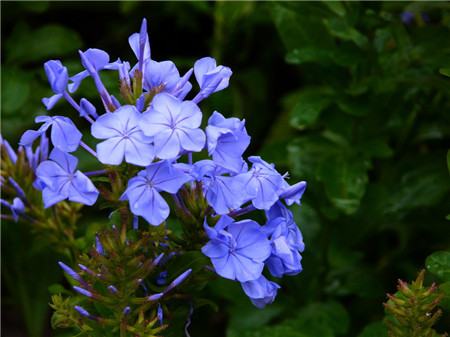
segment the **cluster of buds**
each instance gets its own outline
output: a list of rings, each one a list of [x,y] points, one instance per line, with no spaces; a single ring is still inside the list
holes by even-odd
[[[158,237],[165,234],[145,231],[140,232],[139,239],[134,231],[126,233],[114,227],[98,234],[95,245],[88,254],[80,255],[76,270],[62,262],[58,263],[63,270],[77,295],[65,299],[60,295],[53,296],[52,306],[55,310],[52,321],[53,327],[66,328],[75,328],[79,331],[86,333],[92,332],[125,336],[157,336],[167,327],[164,323],[164,313],[166,309],[166,301],[183,296],[177,289],[191,274],[191,269],[186,270],[169,283],[165,280],[161,280],[167,273],[164,269],[171,256],[170,252],[162,253],[156,256],[154,252],[158,250],[168,250]]]
[[[28,225],[29,229],[55,250],[69,256],[77,250],[74,235],[76,224],[80,216],[81,204],[62,202],[51,209],[46,209],[42,201],[42,193],[38,190],[40,182],[36,180],[35,171],[37,166],[48,158],[49,146],[49,140],[45,135],[41,135],[39,144],[35,148],[19,146],[16,152],[6,139],[1,139],[0,146],[0,159],[2,164],[0,170],[0,184],[2,191],[2,197],[0,201],[2,208],[1,219],[16,222],[21,220]]]
[[[448,334],[439,335],[433,328],[433,327],[443,313],[437,307],[443,296],[434,282],[429,288],[423,285],[425,273],[423,269],[419,274],[416,280],[410,284],[398,279],[397,293],[393,295],[389,294],[387,295],[389,299],[384,305],[387,316],[385,320],[389,337],[435,337],[439,336],[444,337]]]

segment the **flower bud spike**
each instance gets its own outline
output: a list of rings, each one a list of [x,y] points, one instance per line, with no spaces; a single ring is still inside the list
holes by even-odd
[[[58,264],[61,268],[67,274],[73,279],[80,282],[83,282],[83,280],[79,274],[72,269],[72,268],[60,261],[59,260]]]
[[[163,310],[161,304],[158,304],[157,313],[157,317],[160,324],[161,325],[163,325],[163,316],[164,318]]]
[[[83,271],[91,275],[92,276],[97,276],[94,272],[84,265],[82,264],[78,264],[79,268]]]
[[[103,246],[98,236],[96,236],[95,241],[95,246],[96,250],[100,255],[104,255],[104,251]]]
[[[77,286],[73,286],[73,289],[79,293],[90,298],[93,298],[94,297],[92,293],[89,291],[83,288]]]
[[[164,293],[167,293],[173,289],[178,286],[191,274],[192,270],[193,269],[189,269],[183,273],[176,278],[176,279],[172,281],[166,289]]]
[[[147,300],[150,301],[157,301],[165,294],[163,293],[158,293],[151,295],[147,297]]]
[[[134,230],[138,230],[139,228],[139,220],[138,216],[134,216],[133,219],[133,228]]]
[[[139,36],[139,61],[138,59],[139,65],[139,70],[141,74],[143,73],[144,55],[145,48],[146,42],[148,38],[147,31],[147,20],[144,18],[141,24]]]
[[[110,293],[115,294],[119,293],[118,292],[118,289],[113,285],[109,285],[107,288]]]
[[[166,254],[162,253],[159,256],[154,259],[152,265],[155,266],[159,265],[159,264],[164,256]]]
[[[130,306],[126,306],[123,310],[122,312],[124,316],[128,315],[131,311],[131,310]]]
[[[24,201],[26,200],[26,196],[24,191],[23,190],[15,180],[11,177],[8,178],[8,179],[11,184],[16,191],[18,196],[19,197]]]
[[[17,160],[17,155],[13,149],[12,148],[8,141],[2,138],[1,139],[1,143],[5,148],[9,158],[13,164],[15,164]]]
[[[75,307],[74,305],[74,309],[81,315],[92,320],[96,320],[96,317],[90,314],[87,310],[80,306],[76,305]]]

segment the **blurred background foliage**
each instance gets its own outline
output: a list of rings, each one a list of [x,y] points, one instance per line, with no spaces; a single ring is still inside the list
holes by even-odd
[[[412,280],[423,266],[429,269],[427,282],[437,281],[447,293],[442,305],[447,311],[436,330],[450,330],[450,258],[449,203],[448,146],[450,138],[450,7],[448,2],[198,2],[2,2],[2,135],[13,143],[17,142],[22,132],[33,125],[33,117],[46,113],[40,99],[51,94],[41,65],[48,59],[60,58],[73,74],[80,70],[77,50],[93,47],[107,50],[112,58],[135,60],[127,43],[128,35],[138,30],[142,17],[148,18],[153,58],[157,60],[173,59],[184,73],[196,59],[211,54],[234,71],[230,87],[200,105],[206,117],[216,108],[225,115],[245,118],[253,143],[246,155],[260,154],[283,170],[289,171],[293,181],[304,179],[309,183],[302,206],[292,208],[304,236],[307,249],[303,256],[304,270],[298,277],[286,277],[276,302],[264,310],[254,309],[237,284],[223,280],[212,282],[206,290],[209,297],[218,304],[218,312],[206,306],[194,312],[191,336],[264,337],[322,337],[345,336],[374,337],[387,336],[382,324],[385,293],[395,291],[396,278]],[[56,266],[57,254],[44,242],[35,238],[27,225],[5,224],[2,228],[2,319],[4,336],[71,336],[49,329],[49,296],[62,289],[51,285],[63,279]],[[89,98],[96,97],[92,84],[85,81],[77,94]],[[76,116],[67,104],[58,104],[52,113]],[[117,80],[112,73],[102,72],[108,87],[117,87]],[[81,163],[86,168],[93,165],[87,157]]]

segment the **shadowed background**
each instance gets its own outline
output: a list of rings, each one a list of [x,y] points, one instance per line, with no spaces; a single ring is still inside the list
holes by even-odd
[[[211,282],[204,294],[218,305],[218,312],[207,306],[194,312],[191,336],[286,337],[383,336],[382,317],[386,292],[394,292],[396,279],[413,279],[432,252],[450,248],[448,215],[449,181],[446,155],[450,137],[450,9],[448,3],[294,2],[200,2],[16,2],[2,2],[2,135],[14,145],[26,129],[33,127],[34,116],[47,113],[39,100],[51,94],[42,66],[47,59],[61,59],[72,75],[81,70],[77,49],[99,48],[108,52],[112,59],[135,60],[127,41],[131,33],[138,31],[142,18],[147,17],[153,60],[174,60],[183,74],[200,57],[211,55],[234,71],[228,89],[201,103],[205,121],[215,109],[227,116],[245,117],[252,142],[246,155],[261,154],[267,161],[275,163],[281,172],[289,171],[293,181],[308,180],[308,187],[300,207],[292,207],[297,222],[304,235],[306,248],[303,258],[304,271],[296,277],[285,277],[276,302],[262,311],[254,309],[237,284],[223,280]],[[62,273],[55,264],[58,259],[47,244],[36,239],[27,226],[3,222],[2,229],[2,322],[4,336],[73,336],[70,332],[51,330],[48,304],[53,284],[63,281]],[[86,79],[76,95],[90,99],[97,97],[94,86]],[[51,113],[77,117],[68,104],[59,103]],[[116,74],[105,72],[101,74],[108,89],[119,85]],[[81,158],[81,167],[88,168],[95,165],[88,156]],[[448,318],[441,321],[439,328],[450,330]],[[78,126],[86,131],[87,124],[74,118]],[[99,217],[86,207],[88,217]]]

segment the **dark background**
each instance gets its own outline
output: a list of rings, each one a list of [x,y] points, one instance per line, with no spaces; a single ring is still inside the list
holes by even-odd
[[[142,18],[147,17],[153,60],[174,60],[183,74],[200,57],[211,55],[234,71],[229,88],[201,104],[206,119],[216,109],[225,115],[245,118],[252,143],[246,155],[259,154],[276,165],[281,172],[289,171],[293,181],[307,180],[309,185],[301,207],[292,208],[305,238],[306,250],[303,256],[304,271],[296,277],[285,277],[276,302],[262,311],[253,308],[238,286],[228,281],[215,281],[206,290],[206,295],[220,305],[219,313],[207,308],[195,311],[191,336],[304,336],[308,337],[357,336],[370,324],[365,336],[383,336],[383,303],[387,292],[395,292],[396,278],[411,280],[425,265],[425,259],[433,252],[449,248],[449,181],[446,155],[450,138],[450,8],[446,2],[333,2],[198,2],[2,2],[2,135],[15,145],[23,131],[33,126],[33,117],[46,113],[40,99],[51,95],[42,66],[47,59],[61,59],[72,75],[80,70],[77,50],[93,47],[106,50],[112,59],[135,60],[127,41],[131,33],[138,31]],[[63,336],[50,329],[49,286],[62,280],[62,274],[56,267],[57,256],[45,242],[37,242],[27,225],[3,223],[2,232],[9,240],[2,242],[2,326],[4,336]],[[96,97],[92,85],[85,83],[76,94],[90,99]],[[52,113],[70,115],[74,112],[65,104],[58,104]],[[102,75],[108,88],[117,86],[117,78],[106,73]],[[450,330],[448,317],[442,320],[438,329]],[[95,165],[82,157],[82,168]],[[411,20],[401,20],[404,12],[412,13]],[[441,281],[429,275],[426,282]]]

